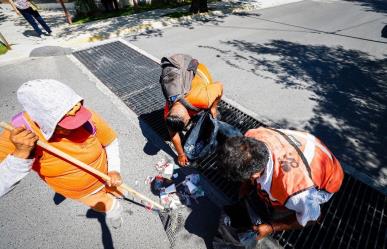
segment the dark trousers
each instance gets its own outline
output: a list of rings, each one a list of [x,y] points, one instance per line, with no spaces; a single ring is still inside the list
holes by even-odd
[[[38,21],[43,28],[49,33],[51,33],[51,30],[49,26],[48,26],[40,15],[39,12],[34,10],[31,7],[27,9],[18,9],[19,11],[23,16],[29,23],[34,29],[38,35],[41,35],[42,34],[42,30],[39,28],[37,23],[35,22]]]

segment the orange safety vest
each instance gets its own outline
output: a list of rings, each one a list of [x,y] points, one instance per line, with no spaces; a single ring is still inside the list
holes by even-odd
[[[344,173],[339,162],[324,144],[318,139],[309,133],[289,130],[279,130],[286,134],[291,141],[299,148],[309,165],[305,165],[297,150],[289,142],[286,138],[277,132],[267,128],[260,127],[256,129],[252,129],[246,132],[245,136],[256,139],[265,143],[270,151],[273,161],[273,172],[270,193],[277,201],[271,200],[268,195],[257,186],[260,197],[273,206],[284,206],[289,198],[301,192],[314,187],[332,193],[338,192],[344,177]]]
[[[52,137],[48,142],[44,137],[38,126],[31,119],[27,113],[22,113],[25,119],[32,130],[41,140],[106,174],[108,170],[106,153],[104,147],[112,142],[116,137],[114,132],[98,114],[92,112],[91,122],[95,125],[97,134],[93,135],[83,127],[75,130],[69,137]],[[78,199],[88,195],[104,185],[104,180],[91,174],[69,162],[62,159],[39,147],[36,147],[35,156],[35,161],[32,167],[46,183],[56,192],[68,198]],[[0,162],[8,154],[13,152],[14,148],[13,144],[9,140],[9,131],[4,131],[0,138]]]
[[[213,103],[222,93],[223,89],[223,85],[217,82],[213,82],[213,80],[207,68],[204,64],[199,64],[198,69],[192,81],[191,89],[184,98],[193,106],[200,109],[207,109],[211,107]],[[166,118],[169,112],[169,106],[167,101],[164,110],[164,117]],[[198,113],[192,110],[188,110],[189,114],[192,117]]]

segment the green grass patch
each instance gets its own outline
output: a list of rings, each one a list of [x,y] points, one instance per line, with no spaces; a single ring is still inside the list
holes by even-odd
[[[2,43],[0,41],[0,55],[5,54],[8,50],[6,46]]]
[[[82,24],[87,22],[106,19],[114,17],[126,16],[147,11],[158,9],[175,8],[188,5],[192,2],[190,1],[186,1],[182,2],[157,3],[149,4],[139,4],[138,8],[134,10],[134,7],[130,6],[125,7],[125,8],[110,12],[99,12],[91,13],[85,16],[75,16],[73,19],[73,24]]]

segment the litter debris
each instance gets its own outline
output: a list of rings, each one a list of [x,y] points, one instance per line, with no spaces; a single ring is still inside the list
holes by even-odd
[[[154,188],[157,192],[158,191],[163,187],[163,182],[164,180],[162,176],[159,175],[155,177],[154,180]]]
[[[197,188],[196,184],[195,186],[191,181],[186,181],[185,184],[186,188],[187,187],[190,194],[193,194]]]
[[[243,233],[239,233],[238,236],[241,243],[242,244],[246,247],[245,248],[251,249],[256,248],[257,242],[256,237],[257,239],[257,233],[253,231],[248,231]]]
[[[224,219],[224,224],[227,226],[231,226],[231,220],[229,216],[225,216]]]
[[[162,158],[159,162],[156,163],[155,167],[158,172],[158,175],[154,177],[148,176],[145,181],[145,184],[149,184],[153,182],[154,190],[159,191],[160,201],[163,206],[171,209],[175,209],[182,205],[191,206],[192,204],[192,199],[197,203],[199,203],[198,198],[204,196],[205,192],[203,190],[199,185],[200,181],[200,174],[191,174],[186,176],[184,180],[180,182],[175,182],[179,177],[179,173],[173,171],[180,168],[177,165],[166,158]]]
[[[165,188],[164,192],[165,190],[165,193],[169,194],[177,192],[176,191],[176,189],[175,184],[173,184],[171,185],[166,188]]]
[[[204,196],[205,194],[203,190],[201,189],[203,188],[197,187],[193,194],[194,199],[195,198],[198,198]]]
[[[176,209],[180,206],[182,205],[182,204],[179,197],[176,193],[174,193],[169,195],[170,199],[170,202],[169,207],[172,209]]]
[[[162,174],[164,178],[169,179],[171,179],[172,175],[173,175],[174,165],[173,163],[167,163],[164,169]]]
[[[155,167],[157,171],[161,172],[164,168],[167,163],[167,160],[163,158],[164,159],[162,159],[158,162],[156,163]]]
[[[161,190],[160,195],[161,204],[165,206],[169,206],[170,201],[169,196],[168,194],[163,191],[162,192]]]
[[[154,176],[147,176],[147,177],[144,182],[146,185],[150,185],[151,183],[155,178]]]
[[[138,180],[135,180],[135,186],[138,186],[139,183]]]
[[[186,175],[186,180],[187,180],[196,185],[199,183],[200,179],[200,175],[198,174],[191,174],[187,176]]]

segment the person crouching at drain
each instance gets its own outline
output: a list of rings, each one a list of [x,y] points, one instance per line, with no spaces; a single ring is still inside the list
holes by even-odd
[[[206,66],[200,63],[195,59],[188,55],[182,54],[175,54],[169,57],[163,57],[161,60],[162,73],[160,77],[160,82],[166,102],[164,110],[164,116],[167,128],[173,144],[176,150],[178,157],[178,162],[180,166],[185,166],[190,162],[184,151],[182,144],[181,132],[187,127],[193,117],[202,110],[209,110],[214,119],[217,115],[217,107],[223,93],[223,85],[219,82],[214,82]]]
[[[263,222],[252,227],[258,234],[257,239],[261,239],[272,233],[300,228],[318,220],[321,214],[320,205],[329,201],[333,195],[340,189],[344,176],[343,170],[339,162],[326,146],[316,137],[308,133],[291,130],[280,130],[260,127],[246,132],[245,136],[230,138],[222,145],[219,153],[221,172],[230,179],[243,182],[240,189],[240,197],[247,196],[251,206],[255,209],[256,213],[262,218]]]
[[[17,128],[11,132],[4,130],[0,136],[0,167],[15,168],[25,176],[31,167],[52,190],[67,198],[81,202],[98,212],[106,213],[106,217],[109,224],[116,228],[121,226],[122,220],[121,216],[122,208],[116,197],[124,195],[115,188],[122,183],[120,172],[119,146],[116,134],[110,126],[95,112],[83,105],[83,99],[70,88],[58,81],[49,79],[27,81],[17,91],[17,97],[23,107],[24,111],[14,116],[12,120],[12,125]],[[35,145],[38,138],[42,141],[49,144],[111,177],[111,181],[107,182],[100,178],[90,174],[69,162]],[[15,181],[8,179],[10,184],[1,188],[4,193],[10,190]],[[19,181],[22,177],[15,176]]]

